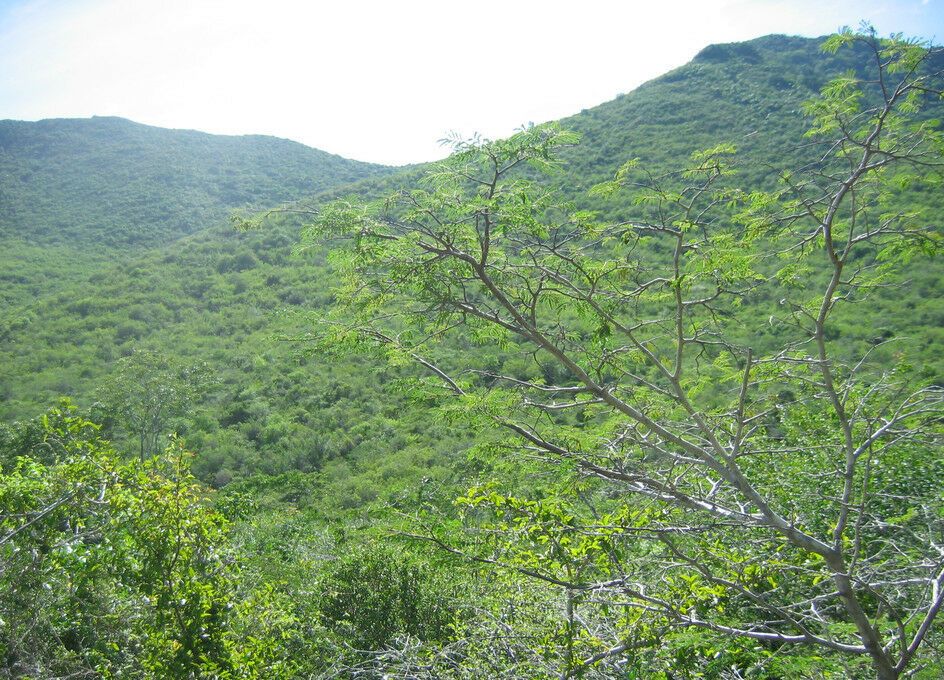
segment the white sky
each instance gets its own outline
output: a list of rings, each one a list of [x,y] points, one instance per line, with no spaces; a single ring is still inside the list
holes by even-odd
[[[883,34],[894,32],[944,40],[944,0],[638,0],[558,2],[554,0],[396,1],[345,0],[294,2],[279,0],[0,0],[0,118],[26,119],[117,115],[148,124],[226,134],[262,133],[285,137],[354,159],[393,164],[431,160],[446,154],[437,141],[451,131],[495,137],[507,135],[520,125],[563,117],[596,105],[684,63],[707,44],[748,39],[773,32],[817,36],[866,18]]]

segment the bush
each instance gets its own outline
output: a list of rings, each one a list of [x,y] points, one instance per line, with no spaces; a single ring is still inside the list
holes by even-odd
[[[349,644],[361,649],[378,649],[386,647],[398,637],[407,635],[427,642],[442,641],[448,637],[453,617],[448,597],[441,583],[434,582],[429,569],[408,553],[380,546],[371,546],[356,550],[334,564],[328,571],[322,583],[322,592],[319,610],[329,628],[346,637]]]

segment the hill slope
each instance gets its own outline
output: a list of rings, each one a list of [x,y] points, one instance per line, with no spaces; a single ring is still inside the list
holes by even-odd
[[[262,209],[357,180],[386,173],[393,169],[345,159],[287,140],[262,136],[219,136],[194,131],[160,129],[117,118],[53,119],[36,122],[0,121],[0,246],[3,250],[0,280],[0,312],[31,303],[51,290],[61,290],[103,268],[222,221],[236,208]]]
[[[171,130],[142,125],[124,119],[98,117],[90,119],[53,119],[36,122],[0,121],[0,235],[47,245],[68,242],[100,248],[156,245],[201,229],[224,218],[234,207],[264,208],[390,170],[383,167],[341,158],[288,140],[263,136],[222,136],[187,130]]]
[[[24,417],[43,408],[58,394],[70,394],[87,406],[118,358],[141,346],[181,357],[189,363],[207,362],[220,379],[218,389],[206,396],[199,414],[177,425],[200,453],[198,468],[205,478],[220,481],[261,470],[318,469],[332,461],[343,479],[354,469],[380,469],[401,454],[423,464],[405,463],[405,479],[457,445],[400,400],[384,393],[382,383],[397,376],[351,361],[336,363],[302,355],[306,347],[272,340],[279,333],[305,328],[295,315],[331,304],[332,274],[320,250],[303,258],[290,256],[299,225],[286,220],[257,233],[235,234],[221,227],[205,231],[124,265],[99,272],[20,311],[0,337],[0,364],[4,372],[0,418]],[[562,121],[583,135],[583,143],[571,151],[565,174],[553,178],[577,201],[612,219],[621,219],[632,207],[622,199],[591,203],[584,190],[609,176],[627,159],[640,156],[656,173],[677,165],[694,150],[722,142],[735,142],[740,148],[739,176],[746,186],[770,182],[770,168],[788,166],[802,157],[803,103],[830,78],[852,66],[855,56],[821,54],[818,40],[771,36],[746,43],[708,47],[692,62],[617,99]],[[872,303],[870,315],[915,338],[930,375],[944,374],[940,266],[915,267],[912,284]],[[416,169],[328,189],[327,196],[353,192],[375,196],[416,182]],[[916,204],[934,219],[944,214],[942,197],[915,192]],[[849,342],[863,342],[870,328],[859,320],[849,326]],[[490,351],[476,350],[484,363],[509,360]],[[757,307],[758,318],[767,319],[766,308]]]
[[[126,640],[157,639],[154,658],[178,659],[167,649],[186,649],[204,667],[262,677],[417,675],[424,677],[871,677],[867,651],[896,649],[905,635],[930,636],[913,661],[902,644],[901,668],[911,663],[919,677],[942,677],[937,606],[941,501],[939,438],[927,437],[940,413],[935,389],[910,391],[924,376],[944,385],[943,264],[917,254],[873,289],[836,258],[821,247],[788,279],[755,276],[739,257],[747,239],[750,270],[771,274],[777,257],[843,221],[816,216],[780,243],[765,230],[756,240],[729,220],[742,203],[700,194],[710,205],[695,222],[659,210],[694,193],[690,188],[635,203],[629,195],[592,199],[585,190],[634,157],[656,178],[681,167],[693,150],[730,142],[740,149],[730,180],[744,189],[774,185],[775,171],[803,164],[810,153],[800,104],[830,77],[854,66],[848,54],[823,55],[817,41],[772,36],[747,43],[711,46],[686,66],[563,123],[584,135],[565,168],[524,193],[487,180],[480,185],[499,189],[497,239],[474,232],[459,203],[475,202],[456,179],[430,206],[426,242],[479,248],[495,285],[481,293],[435,251],[401,278],[367,254],[366,304],[382,301],[399,334],[397,284],[428,297],[413,337],[447,334],[428,355],[448,368],[474,369],[457,409],[434,410],[439,397],[411,389],[414,363],[316,353],[308,339],[319,313],[335,305],[335,270],[322,242],[296,253],[302,210],[278,212],[258,231],[236,232],[220,222],[107,267],[75,265],[71,279],[0,319],[0,420],[34,415],[59,394],[71,394],[125,456],[157,451],[173,429],[195,453],[193,472],[223,490],[205,496],[233,524],[226,538],[196,511],[182,456],[146,466],[126,484],[111,464],[77,465],[72,455],[45,474],[65,435],[62,415],[0,430],[0,452],[8,462],[25,450],[37,458],[4,469],[12,499],[42,495],[50,505],[7,535],[25,570],[10,569],[0,602],[32,631],[5,663],[103,649],[94,659],[163,676],[160,665],[125,662]],[[513,324],[526,317],[560,350],[555,361],[526,343],[502,343],[480,328],[424,323],[457,293],[475,304],[504,288]],[[591,223],[542,226],[572,208],[532,209],[549,183],[606,221],[634,219],[626,232],[606,241]],[[422,167],[330,187],[298,207],[315,209],[333,195],[379,196],[416,188]],[[914,180],[886,203],[920,214],[924,226],[942,224],[942,198]],[[815,330],[818,359],[803,348],[811,332],[789,322],[824,305],[804,306],[815,290],[851,302]],[[455,414],[477,403],[504,421],[509,403],[531,452],[487,425]],[[78,231],[74,248],[66,237],[35,248],[35,264],[55,278],[56,268],[43,257],[53,248],[90,258],[95,238]],[[533,383],[537,414],[531,417],[483,371]],[[577,268],[601,307],[588,314],[565,283]],[[647,236],[647,217],[695,234],[671,244]],[[846,381],[846,358],[866,355],[863,379]],[[166,468],[177,493],[151,494],[151,484]],[[167,553],[195,580],[164,578]],[[161,428],[151,430],[140,406],[157,402]],[[177,643],[178,614],[201,625],[185,625],[189,648]],[[24,258],[23,286],[37,286],[38,270]],[[869,267],[882,257],[869,245],[854,254]],[[411,251],[413,232],[394,246],[398,260]],[[62,522],[60,504],[91,519]],[[75,492],[63,495],[51,475],[63,475]],[[154,595],[154,573],[174,588]],[[605,404],[626,398],[625,419]],[[169,631],[137,622],[155,614]],[[867,213],[853,213],[858,225],[875,223]],[[539,306],[534,290],[555,291]],[[580,466],[602,479],[580,478]]]

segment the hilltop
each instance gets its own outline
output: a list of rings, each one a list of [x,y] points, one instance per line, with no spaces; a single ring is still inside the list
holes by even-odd
[[[390,173],[391,168],[349,160],[287,140],[263,136],[222,136],[187,130],[170,130],[140,124],[119,118],[96,117],[89,119],[52,119],[35,122],[0,120],[0,246],[4,250],[0,297],[5,318],[21,305],[31,305],[51,290],[62,290],[113,263],[122,262],[225,221],[234,209],[258,210],[291,201],[358,180]]]

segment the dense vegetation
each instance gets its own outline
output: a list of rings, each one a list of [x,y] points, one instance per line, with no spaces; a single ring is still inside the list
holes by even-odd
[[[169,130],[142,125],[121,118],[97,118],[87,119],[53,119],[36,122],[0,121],[0,211],[0,236],[17,236],[31,243],[61,245],[76,242],[95,250],[165,243],[225,219],[234,207],[264,208],[387,171],[384,167],[348,160],[286,140],[261,136],[222,136],[184,130]]]
[[[286,140],[261,136],[226,137],[193,131],[160,129],[117,118],[96,118],[85,120],[53,119],[36,122],[0,121],[0,243],[4,249],[4,270],[0,275],[3,305],[13,307],[32,303],[37,296],[66,288],[111,264],[221,222],[236,208],[262,209],[385,172],[391,169],[341,158]]]
[[[138,153],[117,144],[90,162],[88,139],[3,127],[3,206],[11,277],[0,335],[2,504],[0,644],[5,675],[153,677],[378,677],[386,672],[445,677],[891,677],[874,654],[854,651],[855,626],[828,601],[837,570],[834,553],[774,540],[759,530],[740,539],[681,510],[626,506],[612,474],[581,475],[581,459],[508,458],[520,446],[488,422],[511,416],[519,437],[546,427],[559,450],[592,451],[622,425],[591,402],[513,421],[520,393],[494,385],[500,374],[536,389],[581,393],[572,370],[549,350],[475,323],[445,303],[468,276],[451,264],[397,262],[408,250],[360,252],[363,261],[329,259],[320,240],[293,254],[300,224],[318,212],[322,235],[373,218],[417,220],[412,209],[444,210],[449,225],[488,209],[529,232],[514,248],[535,247],[575,224],[591,233],[631,220],[662,224],[662,235],[705,216],[660,214],[660,201],[681,202],[694,181],[705,181],[712,211],[705,241],[679,247],[702,258],[599,318],[576,302],[540,302],[557,316],[547,334],[588,360],[601,384],[637,371],[609,352],[625,311],[647,319],[678,291],[738,290],[737,301],[706,307],[694,342],[703,352],[679,365],[699,368],[682,401],[660,402],[673,383],[660,384],[660,361],[640,368],[646,410],[682,424],[689,396],[711,420],[731,411],[726,400],[756,359],[802,348],[804,326],[783,311],[829,283],[830,269],[814,261],[780,262],[753,257],[798,231],[768,227],[786,203],[773,168],[799,167],[816,153],[802,138],[811,115],[829,115],[802,105],[835,74],[869,68],[867,43],[823,55],[814,41],[775,36],[705,49],[692,63],[616,100],[561,122],[566,132],[526,131],[505,145],[458,142],[459,154],[417,186],[423,168],[361,180],[381,170],[297,150],[248,151],[177,161],[188,185],[174,184],[171,157],[199,145],[188,139],[167,156],[139,151],[168,148],[167,132],[109,120],[136,140]],[[894,379],[915,389],[942,383],[940,265],[924,255],[944,206],[927,172],[876,196],[863,187],[861,205],[914,212],[922,240],[873,260],[881,243],[855,254],[851,266],[881,264],[883,279],[856,291],[862,304],[830,306],[829,323],[816,330],[838,362],[868,356],[848,394],[875,402],[880,368],[895,365]],[[922,430],[886,451],[867,474],[888,488],[854,524],[855,544],[885,545],[892,524],[914,537],[896,542],[903,565],[864,552],[857,602],[882,636],[920,625],[912,595],[896,596],[881,569],[918,569],[929,556],[918,535],[937,526],[940,492],[933,434]],[[829,473],[797,453],[833,441],[836,431],[814,383],[798,388],[789,370],[765,377],[772,390],[740,408],[765,422],[752,447],[790,449],[781,462],[744,464],[774,505],[791,499],[794,526],[813,536],[831,512],[818,497]],[[607,292],[608,261],[633,256],[655,270],[671,264],[673,248],[653,238],[609,237],[585,263]],[[354,303],[362,323],[379,308],[405,316],[368,340],[332,332],[324,313],[338,301]],[[468,395],[463,403],[436,410],[442,386],[422,379],[410,360],[441,336],[436,365],[463,372],[451,386]],[[480,199],[457,176],[476,178],[482,153],[516,161],[508,193]],[[237,233],[215,222],[232,207],[271,205],[314,191],[323,193],[267,218],[262,229]],[[636,450],[654,471],[648,483],[667,484],[663,444],[627,429],[613,446]],[[101,188],[122,191],[112,211],[104,201],[70,222],[56,192],[69,188],[73,211]],[[661,611],[641,616],[629,580],[659,579]],[[140,249],[114,266],[74,255],[99,243]],[[804,648],[769,612],[801,618],[819,649]],[[939,630],[930,628],[915,664],[935,676]],[[671,335],[640,339],[636,354],[674,355]],[[752,352],[724,362],[708,334]],[[35,271],[43,252],[68,256],[68,267]],[[932,142],[936,133],[933,107],[915,114]],[[700,482],[677,478],[672,493],[698,496]],[[717,227],[737,213],[752,237]],[[369,276],[352,290],[333,292],[354,270]],[[78,403],[32,420],[62,394]],[[49,156],[26,163],[15,148],[42,148]],[[360,213],[352,205],[392,194],[398,197]],[[503,286],[521,275],[523,263],[509,258]],[[36,225],[36,245],[26,246],[20,236],[27,223]],[[689,559],[690,566],[660,573],[655,565]],[[659,526],[679,533],[678,543],[660,541]],[[672,174],[704,147],[688,175]],[[709,436],[679,427],[682,440]],[[371,290],[369,274],[391,276]]]

